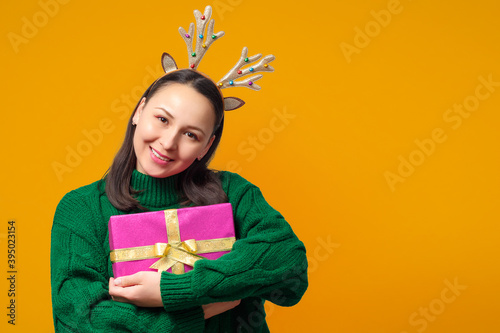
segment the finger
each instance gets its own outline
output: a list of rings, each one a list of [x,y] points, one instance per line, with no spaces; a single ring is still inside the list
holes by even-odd
[[[109,280],[108,289],[110,294],[110,296],[115,288],[116,290],[116,286],[114,282],[115,279],[111,277]]]
[[[110,278],[109,285],[109,293],[112,297],[115,296],[115,297],[119,295],[120,295],[120,293],[123,288],[115,285],[115,282],[113,278]]]
[[[127,299],[122,297],[112,296],[112,300],[115,301],[125,303],[129,303],[131,302]]]
[[[109,295],[118,299],[122,302],[133,303],[136,298],[140,293],[137,289],[137,288],[141,288],[139,286],[121,287],[112,285],[109,290]]]
[[[240,304],[241,300],[237,300],[233,301],[225,302],[222,303],[225,310],[226,311],[234,308]]]
[[[116,279],[114,279],[114,285],[117,286],[125,287],[134,285],[141,284],[142,278],[141,280],[142,276],[141,272],[139,272],[134,274],[126,276],[123,276]]]
[[[202,305],[202,306],[204,313],[204,318],[207,319],[211,317],[227,311],[232,309],[238,305],[240,304],[241,300],[237,300],[235,301],[221,302],[217,303],[213,303]]]
[[[125,298],[129,292],[129,288],[126,288],[119,286],[116,285],[116,280],[118,279],[110,278],[109,283],[109,292],[110,296],[115,297]]]

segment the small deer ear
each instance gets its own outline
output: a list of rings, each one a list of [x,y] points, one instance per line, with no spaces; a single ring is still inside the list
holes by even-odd
[[[166,74],[177,69],[178,68],[175,61],[172,56],[171,56],[167,53],[163,53],[162,58],[162,66]]]
[[[225,111],[231,111],[239,108],[245,104],[246,103],[242,100],[238,98],[234,97],[225,97],[224,100],[224,107]]]

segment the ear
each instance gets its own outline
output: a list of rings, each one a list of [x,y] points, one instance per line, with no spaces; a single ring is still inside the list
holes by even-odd
[[[215,139],[215,135],[213,135],[210,139],[206,146],[203,150],[201,154],[199,155],[197,159],[200,160],[204,157],[210,148],[213,143]]]
[[[246,103],[242,100],[238,98],[234,97],[225,97],[224,100],[224,107],[225,111],[231,111],[236,109],[239,108],[245,104]]]
[[[177,69],[178,68],[175,61],[172,56],[171,56],[167,53],[163,53],[162,58],[162,66],[166,74]]]
[[[136,110],[133,116],[132,121],[133,124],[138,124],[140,117],[144,108],[145,103],[147,98],[143,97],[139,104],[139,105]]]

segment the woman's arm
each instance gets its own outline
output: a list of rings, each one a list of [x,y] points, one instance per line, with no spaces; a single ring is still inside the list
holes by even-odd
[[[307,261],[305,247],[293,232],[290,226],[279,213],[267,204],[258,188],[235,174],[223,173],[222,178],[224,188],[233,207],[238,239],[234,245],[232,251],[217,260],[201,260],[196,262],[195,269],[179,276],[163,271],[160,285],[163,303],[166,310],[187,309],[196,305],[241,299],[249,297],[258,297],[283,306],[291,306],[299,301],[307,288]]]
[[[304,245],[297,238],[289,225],[278,212],[267,204],[259,189],[233,173],[231,181],[226,183],[229,198],[234,210],[235,224],[239,240],[235,243],[231,252],[216,260],[201,260],[195,263],[195,269],[181,275],[176,275],[169,273],[141,272],[121,278],[118,283],[110,280],[110,293],[118,300],[142,306],[156,306],[162,304],[167,311],[183,309],[204,305],[204,310],[218,302],[230,302],[217,305],[214,315],[236,306],[233,301],[249,297],[258,297],[283,306],[291,306],[298,302],[307,288],[307,262]]]
[[[52,296],[54,323],[56,332],[169,332],[173,331],[192,332],[202,332],[204,325],[202,306],[193,306],[181,311],[174,309],[168,313],[160,307],[154,308],[139,308],[131,304],[113,301],[108,293],[108,259],[104,249],[107,244],[106,233],[103,238],[97,230],[97,223],[102,223],[87,205],[87,196],[72,192],[64,197],[57,208],[52,229],[51,263]]]
[[[116,279],[110,277],[109,286],[109,292],[113,300],[133,304],[142,307],[159,307],[163,306],[160,290],[161,273],[144,271],[130,275],[121,277]],[[202,305],[204,315],[204,319],[208,319],[214,316],[232,309],[240,304],[240,300],[206,304]]]

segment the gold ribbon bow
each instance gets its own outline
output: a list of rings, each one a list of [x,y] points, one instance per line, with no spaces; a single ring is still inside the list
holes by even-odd
[[[164,271],[172,267],[172,271],[177,274],[185,273],[183,264],[193,266],[196,261],[204,258],[196,254],[197,250],[197,245],[195,239],[191,239],[183,242],[157,243],[154,245],[155,257],[159,257],[161,258],[149,267],[153,269],[157,269],[160,272]]]
[[[161,272],[171,268],[174,274],[184,274],[184,263],[192,267],[196,261],[205,258],[197,254],[204,253],[230,251],[235,241],[234,237],[197,241],[193,239],[182,241],[180,239],[180,233],[178,221],[177,210],[164,210],[168,240],[168,243],[156,243],[153,245],[111,250],[110,257],[112,263],[119,262],[157,258],[161,258],[149,267],[155,269]]]

